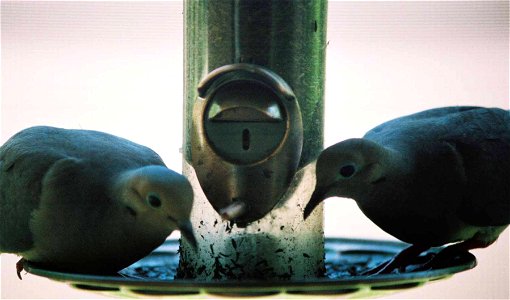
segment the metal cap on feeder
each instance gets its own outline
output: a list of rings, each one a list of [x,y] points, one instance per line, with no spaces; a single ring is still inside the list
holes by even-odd
[[[266,68],[251,64],[232,64],[213,70],[199,85],[198,90],[199,100],[195,102],[193,115],[194,123],[191,144],[192,163],[201,186],[212,206],[225,219],[234,221],[241,226],[259,219],[268,213],[276,204],[287,189],[297,169],[303,144],[303,132],[300,108],[295,95],[289,85],[280,77]]]

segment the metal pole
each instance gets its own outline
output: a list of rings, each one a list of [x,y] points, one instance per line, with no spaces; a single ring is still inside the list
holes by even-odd
[[[313,161],[323,147],[323,108],[327,1],[283,0],[189,0],[185,2],[184,145],[184,173],[191,180],[195,193],[195,205],[191,216],[198,240],[198,251],[193,251],[185,241],[181,243],[180,277],[207,279],[242,278],[281,278],[296,279],[321,276],[324,266],[322,209],[318,209],[305,223],[302,217],[302,211],[314,188]],[[224,221],[221,208],[227,205],[235,217]],[[234,147],[239,134],[239,151]]]

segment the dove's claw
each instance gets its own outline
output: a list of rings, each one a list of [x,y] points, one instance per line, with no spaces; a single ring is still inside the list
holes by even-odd
[[[20,280],[22,280],[21,272],[24,270],[24,265],[25,259],[23,258],[19,260],[16,264],[16,269],[17,275]]]
[[[370,276],[374,275],[381,274],[382,271],[386,269],[387,266],[391,264],[392,260],[388,260],[380,264],[373,268],[372,268],[360,273],[359,275],[364,276]]]
[[[415,264],[416,258],[424,251],[428,249],[427,247],[412,245],[399,253],[389,260],[373,268],[360,273],[361,276],[371,276],[376,275],[389,274],[396,270],[400,273],[406,272],[406,267],[410,265]],[[427,261],[431,261],[428,258]]]
[[[426,271],[432,269],[445,268],[452,265],[452,261],[453,262],[460,257],[461,257],[468,251],[454,245],[451,245],[441,250],[435,255],[425,263],[418,268],[413,271]]]

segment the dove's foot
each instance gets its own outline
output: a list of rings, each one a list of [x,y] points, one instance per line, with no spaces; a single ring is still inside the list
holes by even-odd
[[[463,248],[456,245],[451,245],[439,251],[434,257],[424,264],[412,271],[425,271],[433,269],[437,269],[451,267],[452,263],[460,257],[464,256],[467,250]]]
[[[23,258],[19,260],[16,264],[16,269],[17,275],[20,280],[22,280],[21,272],[24,270],[24,265],[25,259]]]
[[[413,245],[403,250],[391,259],[375,267],[359,274],[362,276],[369,276],[385,274],[390,274],[396,270],[400,273],[405,272],[407,266],[416,264],[420,254],[429,248],[423,246]],[[425,264],[432,259],[428,255],[419,259],[422,260],[426,260]]]

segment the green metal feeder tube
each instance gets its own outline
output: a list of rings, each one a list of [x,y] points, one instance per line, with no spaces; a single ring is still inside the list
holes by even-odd
[[[185,1],[184,145],[184,173],[191,181],[195,194],[195,203],[191,218],[198,238],[198,251],[194,251],[185,241],[181,245],[179,277],[204,279],[259,278],[299,279],[321,276],[324,262],[322,210],[318,209],[309,219],[303,221],[303,209],[314,188],[313,161],[323,148],[323,108],[327,1],[220,0],[216,1]]]

